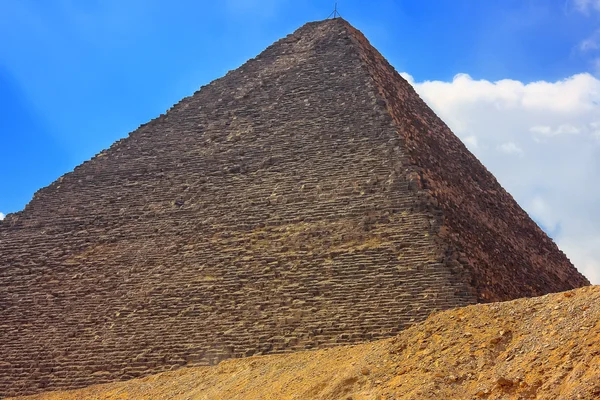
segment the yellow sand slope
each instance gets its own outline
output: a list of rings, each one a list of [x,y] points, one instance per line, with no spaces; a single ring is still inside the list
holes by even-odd
[[[129,381],[94,386],[69,392],[55,392],[26,397],[30,399],[292,399],[600,399],[600,285],[536,298],[467,307],[439,313],[403,332],[395,338],[359,345],[290,354],[256,357],[225,361],[215,367],[188,368]]]

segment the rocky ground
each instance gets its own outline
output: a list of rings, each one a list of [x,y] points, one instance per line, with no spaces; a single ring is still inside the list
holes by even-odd
[[[313,351],[224,361],[216,367],[187,368],[129,381],[94,386],[69,392],[55,392],[32,396],[26,399],[310,399],[600,399],[600,285],[535,298],[466,307],[438,313],[393,338],[364,344]]]

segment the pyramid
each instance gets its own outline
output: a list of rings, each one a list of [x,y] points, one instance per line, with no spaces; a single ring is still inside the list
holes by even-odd
[[[126,379],[189,365],[210,365],[227,358],[327,347],[391,336],[436,311],[481,302],[499,301],[560,291],[590,284],[415,92],[357,30],[340,18],[307,24],[224,77],[213,82],[35,194],[22,212],[8,215],[0,226],[0,397]]]

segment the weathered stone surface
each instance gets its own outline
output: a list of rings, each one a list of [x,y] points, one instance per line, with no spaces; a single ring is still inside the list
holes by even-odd
[[[303,399],[317,400],[352,399],[438,400],[442,399],[531,400],[581,399],[600,400],[600,286],[591,286],[567,292],[492,304],[479,304],[438,313],[390,338],[362,344],[309,351],[226,360],[217,366],[186,368],[122,382],[94,385],[80,390],[47,392],[18,400],[61,400],[166,399],[239,400]]]
[[[340,19],[307,24],[234,71],[207,86],[39,192],[22,212],[8,216],[0,225],[0,396],[74,387],[135,377],[188,365],[209,365],[228,358],[332,346],[390,336],[435,311],[474,303],[540,294],[589,284],[545,235],[360,33]]]
[[[499,301],[560,291],[589,284],[586,278],[579,274],[552,241],[529,217],[514,200],[498,183],[494,177],[420,98],[414,90],[368,42],[360,32],[349,26],[352,37],[360,48],[360,54],[377,88],[378,97],[382,99],[400,134],[409,163],[405,165],[416,184],[443,214],[443,227],[438,233],[448,243],[464,252],[462,258],[458,252],[449,257],[450,264],[455,260],[467,267],[471,275],[471,284],[476,288],[479,302]]]

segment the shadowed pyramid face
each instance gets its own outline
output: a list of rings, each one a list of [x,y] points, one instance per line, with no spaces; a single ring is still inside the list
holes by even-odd
[[[28,393],[128,378],[190,364],[211,364],[225,358],[330,346],[389,336],[435,311],[485,301],[502,300],[557,291],[588,284],[550,240],[358,31],[340,19],[307,24],[236,70],[205,87],[46,188],[40,190],[23,212],[9,216],[0,226],[0,337],[4,338],[0,353],[0,395]]]

